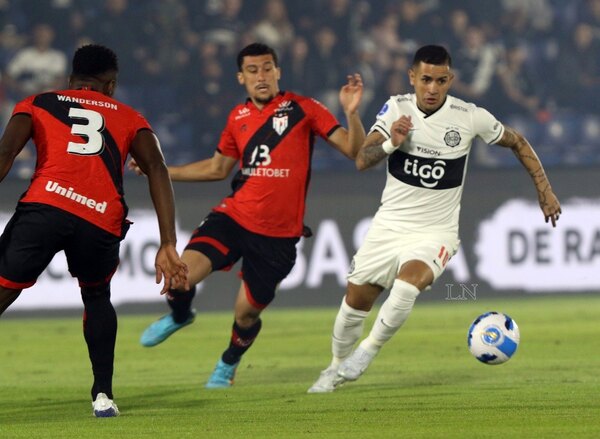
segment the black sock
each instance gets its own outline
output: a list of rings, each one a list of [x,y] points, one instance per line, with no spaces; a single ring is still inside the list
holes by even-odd
[[[110,301],[110,290],[107,290],[106,294],[86,295],[82,295],[85,308],[83,322],[84,337],[88,347],[89,356],[92,364],[92,369],[94,377],[94,382],[91,390],[92,400],[95,400],[98,393],[104,393],[113,400],[112,383],[114,357],[117,329],[117,318],[115,310]]]
[[[228,348],[222,355],[222,361],[231,365],[238,363],[242,355],[250,348],[260,331],[262,324],[262,322],[259,318],[254,325],[246,329],[239,327],[235,321],[232,328],[232,334],[230,343]]]
[[[182,323],[189,318],[191,311],[191,307],[192,301],[195,295],[196,287],[194,286],[189,291],[173,290],[169,290],[168,304],[172,311],[173,320],[177,323]]]

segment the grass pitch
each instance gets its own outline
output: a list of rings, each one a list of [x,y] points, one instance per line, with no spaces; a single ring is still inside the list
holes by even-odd
[[[121,417],[108,419],[92,418],[90,399],[91,373],[79,318],[0,320],[0,438],[291,438],[302,437],[379,438],[587,437],[600,438],[600,358],[598,341],[600,334],[600,295],[570,297],[536,297],[512,300],[418,303],[404,328],[388,343],[363,377],[331,394],[306,394],[307,389],[330,360],[330,335],[336,309],[269,310],[263,314],[263,332],[239,366],[235,387],[225,390],[207,390],[202,387],[227,342],[232,318],[231,313],[198,314],[196,322],[157,347],[146,349],[138,344],[139,334],[156,316],[120,316],[114,389]],[[476,315],[489,310],[505,311],[515,319],[521,329],[521,343],[514,357],[505,365],[487,366],[470,357],[466,344],[466,331]]]

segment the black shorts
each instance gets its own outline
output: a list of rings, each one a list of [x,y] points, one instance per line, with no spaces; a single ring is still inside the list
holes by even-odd
[[[51,261],[57,252],[64,250],[71,275],[78,278],[80,286],[94,286],[110,281],[119,264],[119,256],[120,238],[70,213],[48,205],[33,203],[19,203],[15,213],[8,223],[0,239],[0,284],[6,288],[21,289],[34,285],[37,279]]]
[[[294,265],[296,257],[296,244],[299,238],[285,238],[271,237],[254,233],[245,229],[225,214],[213,212],[195,229],[185,250],[194,250],[202,253],[210,259],[213,271],[230,269],[242,257],[242,267],[241,274],[246,288],[247,296],[251,304],[259,309],[263,309],[273,300],[277,286],[290,272]]]

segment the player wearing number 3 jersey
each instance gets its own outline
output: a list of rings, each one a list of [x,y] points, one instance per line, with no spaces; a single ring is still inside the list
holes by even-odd
[[[174,282],[187,284],[187,268],[176,252],[173,192],[159,144],[147,121],[133,109],[111,98],[116,85],[118,66],[116,55],[108,48],[97,45],[87,45],[76,50],[68,90],[49,92],[30,97],[18,103],[0,141],[0,180],[6,176],[15,158],[29,139],[33,139],[37,153],[36,168],[29,187],[19,201],[16,210],[0,239],[0,315],[17,298],[23,289],[32,286],[57,252],[64,250],[70,273],[78,279],[84,306],[84,333],[93,370],[94,382],[91,390],[94,414],[99,417],[117,416],[119,411],[113,401],[112,384],[113,364],[117,325],[116,314],[110,300],[110,281],[119,263],[119,246],[128,229],[127,212],[123,189],[123,166],[129,152],[147,174],[151,194],[158,217],[161,243],[155,260],[157,284],[164,278],[164,290]]]
[[[241,276],[242,280],[235,307],[235,316],[229,346],[222,354],[212,375],[206,384],[207,388],[229,387],[233,382],[234,374],[242,356],[249,348],[261,329],[260,314],[274,298],[277,285],[289,274],[295,262],[297,241],[303,233],[303,221],[315,136],[319,136],[349,158],[354,158],[366,134],[357,112],[362,94],[362,82],[359,74],[348,76],[348,83],[340,90],[340,100],[348,121],[348,130],[342,127],[333,115],[322,105],[313,99],[279,90],[280,71],[275,52],[268,46],[254,42],[238,54],[238,82],[244,85],[249,97],[245,103],[237,106],[231,111],[216,152],[212,158],[182,166],[169,167],[171,179],[183,181],[221,180],[227,177],[236,164],[240,167],[232,182],[232,193],[220,202],[194,232],[182,256],[190,268],[190,283],[195,285],[214,271],[228,269],[242,258]],[[169,292],[168,302],[173,311],[151,325],[142,335],[141,342],[144,346],[155,346],[174,332],[193,321],[194,315],[191,306],[193,292],[177,287]]]

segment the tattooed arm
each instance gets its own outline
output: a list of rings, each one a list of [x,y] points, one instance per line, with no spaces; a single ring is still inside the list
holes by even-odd
[[[371,167],[375,165],[399,148],[406,139],[410,130],[413,125],[410,116],[401,116],[398,120],[393,123],[391,129],[391,137],[386,140],[384,136],[378,131],[374,131],[368,135],[359,151],[355,161],[358,170],[363,170]]]
[[[505,126],[505,131],[502,137],[497,144],[504,147],[510,148],[530,175],[533,181],[538,194],[539,203],[544,215],[546,222],[551,221],[554,228],[561,213],[562,213],[559,201],[554,193],[544,170],[543,166],[532,147],[522,134],[510,127]]]

